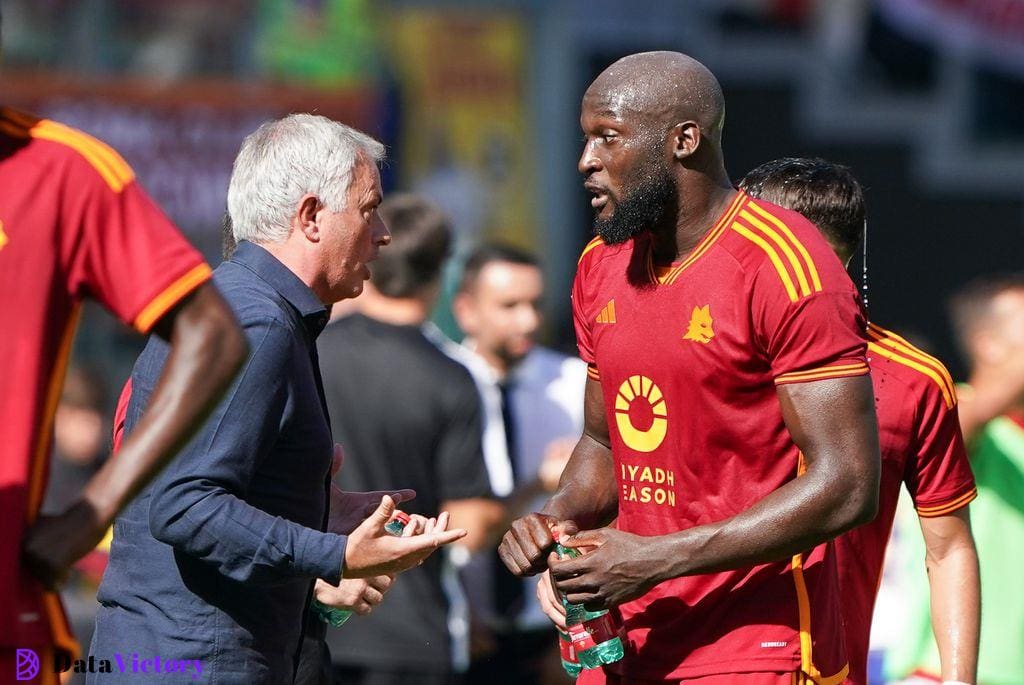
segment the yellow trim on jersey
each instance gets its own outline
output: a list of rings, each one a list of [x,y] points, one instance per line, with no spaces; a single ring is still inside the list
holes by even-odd
[[[210,267],[204,262],[196,266],[172,283],[147,304],[136,317],[133,323],[134,327],[143,334],[148,333],[153,325],[171,308],[176,304],[186,295],[210,278],[212,274]]]
[[[811,624],[810,601],[803,573],[803,560],[802,553],[792,556],[792,572],[797,597],[801,664],[800,671],[818,685],[838,685],[845,680],[849,672],[849,663],[845,664],[839,672],[831,676],[823,676],[814,664],[813,659],[813,642],[811,632]],[[797,478],[802,477],[806,472],[806,463],[802,452],[798,451],[797,458]]]
[[[917,348],[900,336],[873,323],[868,323],[867,334],[876,342],[889,348],[898,355],[889,358],[911,368],[922,372],[938,384],[946,401],[947,408],[951,408],[957,401],[956,387],[947,369],[941,361]],[[923,370],[919,365],[909,362],[914,359],[924,365],[928,370]]]
[[[736,215],[744,205],[748,197],[744,192],[739,191],[728,208],[715,225],[682,263],[675,267],[666,275],[658,278],[658,282],[664,285],[673,284],[682,272],[709,250],[730,224]]]
[[[107,145],[84,133],[49,120],[41,120],[29,129],[30,137],[63,144],[75,150],[89,162],[114,192],[119,192],[134,179],[134,173],[120,155]]]
[[[777,217],[753,202],[748,205],[766,219],[775,224],[778,228],[798,250],[806,263],[807,269],[816,292],[820,291],[822,287],[819,276],[814,263],[802,242],[798,240],[786,224]]]
[[[868,341],[868,347],[869,353],[874,353],[915,370],[931,378],[939,387],[944,399],[947,408],[952,408],[956,403],[956,393],[947,388],[941,375],[933,368],[901,354],[890,348],[873,341]]]
[[[787,270],[778,254],[772,246],[760,236],[756,234],[737,221],[732,224],[732,229],[741,234],[763,250],[766,254],[774,266],[786,290],[791,302],[796,302],[799,298],[793,282]]]
[[[587,368],[587,373],[589,377],[595,380],[600,381],[600,374],[596,366],[588,363]]]
[[[603,239],[599,236],[592,239],[584,248],[578,260],[578,266],[582,261],[583,257],[589,252],[600,245],[603,245]]]
[[[868,364],[861,362],[856,363],[823,367],[802,371],[782,374],[774,379],[776,385],[792,382],[803,382],[833,378],[848,377],[863,375],[869,372]]]
[[[792,557],[792,571],[797,597],[798,608],[801,669],[804,673],[813,674],[811,627],[810,602],[803,575],[802,558],[801,553]]]
[[[975,487],[971,491],[944,504],[927,507],[916,507],[917,514],[923,518],[932,518],[942,516],[953,512],[965,506],[975,499],[979,495]]]
[[[596,318],[596,323],[601,323],[612,324],[616,323],[615,306],[613,298],[601,310]]]
[[[739,214],[747,223],[748,227],[759,231],[774,242],[786,257],[799,284],[802,297],[810,296],[811,290],[807,275],[790,245],[785,242],[780,234],[772,229],[766,224],[744,209]]]
[[[73,306],[62,333],[54,364],[47,387],[47,391],[44,402],[44,411],[35,438],[36,442],[30,469],[27,504],[27,519],[29,523],[33,522],[38,514],[45,490],[45,481],[46,467],[50,459],[49,450],[55,414],[61,393],[81,308],[81,303],[77,302]]]

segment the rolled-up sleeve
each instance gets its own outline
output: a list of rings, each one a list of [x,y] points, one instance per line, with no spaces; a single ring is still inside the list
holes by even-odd
[[[323,532],[265,512],[247,503],[244,499],[259,465],[274,447],[288,401],[287,379],[293,356],[293,333],[281,323],[271,319],[248,323],[245,327],[252,354],[234,384],[201,431],[162,474],[153,486],[149,515],[150,532],[158,540],[214,566],[222,574],[236,581],[272,584],[301,577],[322,578],[332,583],[339,583],[347,537]]]

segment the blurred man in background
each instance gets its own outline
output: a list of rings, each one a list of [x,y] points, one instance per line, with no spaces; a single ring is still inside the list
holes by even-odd
[[[468,255],[453,309],[457,322],[467,336],[452,354],[472,372],[483,401],[485,421],[484,451],[492,489],[507,503],[509,517],[514,518],[543,505],[543,497],[555,489],[561,472],[583,427],[582,404],[587,368],[582,361],[536,345],[542,322],[543,275],[535,256],[514,247],[487,244]],[[481,684],[547,682],[563,678],[557,656],[557,638],[525,580],[512,576],[500,562],[494,544],[470,561],[462,573],[473,613],[476,650],[468,681]]]
[[[878,516],[875,520],[836,539],[846,641],[851,668],[848,682],[866,685],[871,621],[887,546],[896,512],[901,485],[905,482],[919,517],[927,553],[925,558],[930,586],[934,636],[938,639],[943,680],[974,683],[977,663],[980,603],[977,554],[972,536],[968,504],[978,495],[958,423],[956,392],[946,366],[895,334],[869,322],[866,334],[879,428],[882,463]],[[815,224],[847,267],[863,238],[865,222],[864,191],[848,168],[820,159],[786,158],[766,163],[747,173],[739,187],[752,196],[798,212]]]
[[[0,106],[0,330],[0,355],[6,367],[0,378],[0,411],[5,427],[0,454],[0,674],[15,673],[17,648],[34,649],[43,664],[37,683],[52,677],[53,649],[69,656],[79,651],[57,597],[50,591],[74,561],[91,550],[106,532],[118,511],[157,473],[201,425],[245,358],[245,342],[227,306],[210,282],[211,270],[137,184],[132,170],[116,152],[98,140],[49,120]],[[67,506],[54,516],[39,514],[46,486],[52,428],[82,299],[95,297],[120,320],[144,334],[152,332],[168,343],[168,360],[152,402],[133,439],[127,442],[121,459],[106,462]]]
[[[970,506],[980,565],[981,592],[983,600],[977,682],[992,685],[1019,684],[1024,673],[1024,593],[1019,591],[1021,571],[1024,566],[1024,275],[1004,277],[984,277],[963,288],[951,301],[952,322],[970,371],[967,385],[960,388],[959,417],[978,488],[978,497]],[[912,591],[925,583],[918,570],[908,599],[911,621],[899,646],[892,651],[887,670],[901,676],[914,671],[927,678],[946,673],[942,634],[937,643],[928,629],[930,612],[933,616],[942,606],[922,593]],[[915,548],[910,558],[918,557],[921,551]]]
[[[398,539],[383,530],[394,508],[394,498],[353,494],[345,504],[330,487],[331,466],[336,463],[314,341],[327,322],[330,303],[359,294],[379,248],[389,242],[389,232],[376,213],[382,198],[377,163],[383,158],[383,145],[364,134],[320,116],[299,114],[265,124],[245,139],[234,164],[227,201],[237,246],[231,259],[218,267],[215,279],[242,325],[253,351],[239,378],[200,435],[189,444],[176,462],[117,519],[109,564],[98,597],[101,603],[91,651],[93,655],[133,654],[182,666],[215,682],[274,685],[293,680],[314,579],[335,586],[342,580],[385,576],[417,565],[438,547],[460,538],[464,531],[447,531],[445,514],[423,535]],[[167,344],[152,337],[135,365],[124,433],[130,438],[167,359]],[[134,682],[140,675],[131,667],[101,677]],[[365,521],[367,505],[378,503]]]
[[[324,375],[324,391],[335,438],[346,446],[346,461],[339,480],[351,489],[382,489],[396,482],[413,487],[418,494],[407,511],[427,515],[442,508],[450,513],[452,525],[467,529],[467,536],[459,542],[460,549],[477,550],[503,517],[502,507],[492,499],[481,449],[481,419],[479,401],[472,379],[462,367],[444,355],[425,335],[422,329],[438,297],[441,271],[452,243],[448,220],[436,206],[417,195],[396,195],[381,205],[380,216],[391,232],[391,243],[374,264],[372,276],[351,312],[328,326],[319,339],[318,347]],[[453,650],[463,650],[449,633],[450,593],[454,579],[451,567],[438,555],[404,575],[386,602],[370,616],[354,618],[339,630],[328,629],[327,639],[334,665],[333,681],[347,685],[423,685],[451,683],[455,679]]]

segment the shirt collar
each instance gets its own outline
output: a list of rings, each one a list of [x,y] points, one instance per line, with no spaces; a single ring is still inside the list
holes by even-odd
[[[329,308],[323,304],[311,289],[293,272],[264,248],[256,244],[244,240],[239,242],[230,260],[248,268],[268,283],[287,301],[295,308],[304,321],[308,329],[316,336],[324,329],[329,317]]]

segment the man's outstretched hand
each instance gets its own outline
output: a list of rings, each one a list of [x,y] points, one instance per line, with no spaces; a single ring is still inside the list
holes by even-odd
[[[332,482],[330,496],[330,510],[327,531],[341,535],[349,535],[377,508],[383,496],[387,495],[397,504],[411,500],[416,496],[416,491],[409,489],[386,491],[358,492],[343,491]],[[344,459],[342,446],[335,443],[332,464],[332,477],[338,474]]]
[[[379,505],[348,537],[342,573],[344,578],[356,578],[399,573],[419,565],[435,550],[465,536],[467,532],[463,529],[447,530],[448,514],[444,511],[435,519],[431,518],[418,525],[416,518],[408,525],[402,537],[394,537],[383,528],[394,515],[395,503],[387,494],[381,498]]]

